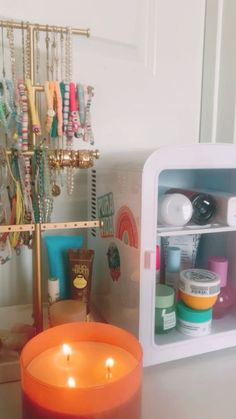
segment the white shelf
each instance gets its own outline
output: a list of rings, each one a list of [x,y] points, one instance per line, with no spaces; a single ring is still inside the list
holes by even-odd
[[[213,224],[209,225],[209,224],[204,226],[194,225],[187,225],[183,227],[175,227],[171,228],[170,226],[164,227],[166,226],[158,226],[157,228],[157,232],[158,236],[162,237],[171,236],[190,235],[193,234],[201,234],[218,233],[225,232],[236,231],[236,226],[231,226],[219,224]]]

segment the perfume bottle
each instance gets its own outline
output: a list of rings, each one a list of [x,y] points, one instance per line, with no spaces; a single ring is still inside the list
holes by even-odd
[[[197,224],[202,225],[206,224],[210,221],[211,221],[216,211],[216,204],[215,200],[211,195],[203,193],[197,193],[192,195],[190,199],[192,203],[193,207],[193,212],[192,221],[196,223]]]
[[[220,293],[214,306],[213,307],[213,319],[219,319],[225,316],[230,310],[230,309],[235,302],[235,290],[227,283],[228,277],[228,259],[225,257],[213,256],[208,258],[208,269],[220,275]]]

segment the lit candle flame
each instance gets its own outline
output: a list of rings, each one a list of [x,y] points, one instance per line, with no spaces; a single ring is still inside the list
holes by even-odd
[[[72,352],[70,346],[67,344],[63,344],[62,347],[63,352],[65,355],[67,359],[67,362],[69,362],[70,358]]]
[[[107,377],[109,380],[112,376],[112,368],[114,365],[114,359],[112,358],[107,358],[107,361],[106,359],[105,365],[107,369]]]
[[[74,378],[73,377],[69,377],[67,381],[68,387],[73,388],[77,387],[76,386],[76,382]]]

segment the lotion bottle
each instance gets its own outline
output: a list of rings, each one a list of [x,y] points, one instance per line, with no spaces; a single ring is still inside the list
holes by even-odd
[[[165,273],[165,284],[172,287],[175,291],[177,294],[178,287],[179,275],[181,264],[181,250],[179,247],[173,246],[169,246],[167,250],[167,257]]]

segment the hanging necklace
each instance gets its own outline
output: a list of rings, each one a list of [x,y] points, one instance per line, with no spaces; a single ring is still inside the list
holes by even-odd
[[[61,67],[60,65],[61,71],[61,81],[64,81],[65,73],[65,63],[64,46],[64,37],[63,30],[61,30],[60,39],[60,55]]]
[[[73,128],[72,117],[70,113],[70,83],[72,80],[72,35],[71,28],[67,28],[66,36],[65,59],[65,95],[68,102],[68,114],[67,135],[67,139],[66,144],[68,149],[71,150],[73,145]],[[68,195],[72,195],[74,188],[74,169],[72,165],[67,167],[66,176],[67,191]]]
[[[50,68],[51,74],[51,80],[53,80],[57,77],[55,77],[56,57],[56,32],[54,31],[53,33],[51,47],[51,64]]]
[[[18,111],[18,133],[22,140],[22,147],[21,147],[23,151],[27,151],[28,149],[28,131],[29,127],[28,108],[28,101],[26,91],[25,83],[23,80],[19,80],[18,85],[19,104]]]
[[[58,82],[59,78],[59,50],[58,37],[58,33],[56,33],[55,36],[55,40],[56,44],[55,49],[55,78]]]
[[[40,50],[39,46],[40,40],[40,32],[37,24],[35,34],[35,55],[36,61],[35,59],[36,67],[36,75],[35,80],[36,84],[40,84]]]
[[[92,98],[94,94],[94,90],[92,86],[87,86],[87,100],[85,112],[85,115],[84,140],[92,145],[94,144],[94,138],[92,130],[91,121],[91,106]]]
[[[8,139],[10,133],[9,129],[12,124],[13,117],[15,116],[14,101],[14,96],[13,98],[14,91],[12,82],[8,80],[6,80],[5,61],[4,35],[3,26],[2,29],[2,79],[0,85],[0,121],[3,126],[5,134],[6,134]]]
[[[5,55],[4,40],[4,29],[2,26],[1,30],[2,40],[1,38],[2,44],[2,76],[4,80],[6,76],[5,65]]]
[[[16,69],[16,65],[15,50],[14,35],[14,31],[12,27],[8,27],[7,30],[7,35],[9,42],[10,57],[11,71],[12,79],[14,87],[15,90],[17,85]]]
[[[7,193],[7,168],[5,158],[5,152],[4,148],[0,145],[0,224],[7,224],[8,217],[6,205],[8,200]],[[0,241],[4,240],[3,239],[4,233],[0,235]]]
[[[31,59],[30,54],[30,31],[29,22],[27,22],[26,35],[25,53],[25,79],[29,79],[31,77],[30,74],[31,70],[30,69],[30,63]]]
[[[21,31],[22,47],[22,79],[25,80],[26,76],[26,67],[25,50],[25,36],[24,23],[22,20],[21,25]]]
[[[46,132],[50,135],[51,130],[54,116],[55,116],[54,106],[54,102],[53,99],[54,95],[53,82],[47,81],[45,81],[44,86],[45,95],[46,99],[47,109],[47,114],[45,128],[46,126]]]
[[[26,79],[26,81],[25,81],[28,94],[28,98],[30,111],[31,116],[32,128],[33,133],[37,134],[35,135],[40,135],[41,133],[41,128],[38,114],[34,101],[33,89],[32,82],[30,79]]]
[[[11,221],[11,224],[17,224],[15,225],[21,224],[23,223],[24,215],[24,202],[21,191],[20,182],[14,175],[11,169],[9,160],[7,154],[6,155],[6,160],[8,167],[9,172],[15,187],[15,197],[14,195],[11,201],[12,201],[12,206],[14,218],[15,219]],[[14,233],[10,233],[10,241],[12,248],[17,249],[23,243],[20,238],[21,234],[20,232],[12,232]],[[14,155],[12,161],[13,166],[16,170],[16,155]],[[17,172],[15,169],[15,176]]]
[[[72,34],[71,29],[69,26],[67,29],[66,36],[66,40],[65,59],[65,80],[68,84],[71,80],[72,82]]]
[[[49,54],[50,42],[50,38],[49,33],[48,26],[47,24],[46,31],[45,41],[46,47],[46,77],[49,82],[50,79],[50,69]]]
[[[34,221],[32,204],[31,195],[31,186],[30,165],[30,160],[28,157],[24,157],[20,152],[17,159],[17,160],[19,175],[19,177],[21,185],[21,189],[23,197],[24,203],[24,222],[29,223],[33,222]]]

